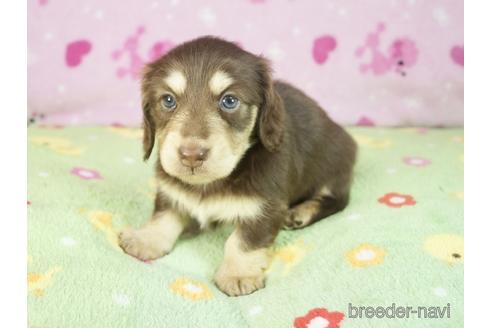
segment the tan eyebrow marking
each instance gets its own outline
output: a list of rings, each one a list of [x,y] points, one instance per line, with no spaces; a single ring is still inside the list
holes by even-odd
[[[221,70],[217,71],[216,71],[212,77],[209,82],[209,86],[212,93],[216,95],[220,95],[225,89],[231,85],[234,81],[230,75]]]
[[[187,81],[185,76],[181,71],[173,70],[164,80],[174,93],[180,95],[184,94],[185,88],[186,90]]]

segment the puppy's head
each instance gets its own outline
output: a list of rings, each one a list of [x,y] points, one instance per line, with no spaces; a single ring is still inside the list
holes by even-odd
[[[160,162],[166,173],[190,184],[206,184],[228,176],[234,169],[242,157],[255,140],[259,139],[265,148],[272,152],[277,150],[282,141],[284,122],[284,109],[281,99],[274,89],[268,64],[264,59],[247,52],[232,43],[210,37],[205,37],[185,43],[146,67],[142,83],[142,94],[144,117],[144,160],[149,157],[155,144],[158,149]]]

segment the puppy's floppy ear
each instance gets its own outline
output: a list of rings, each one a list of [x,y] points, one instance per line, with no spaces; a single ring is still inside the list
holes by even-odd
[[[143,125],[142,123],[144,133],[143,136],[143,143],[144,155],[143,159],[147,160],[151,155],[155,140],[155,124],[153,118],[151,114],[150,92],[149,79],[149,68],[145,67],[142,82],[141,96],[142,98],[143,120]]]
[[[143,104],[144,108],[143,109],[144,114],[143,127],[144,132],[143,139],[144,156],[144,160],[146,160],[150,157],[154,145],[155,137],[155,126],[152,118],[150,112],[150,106],[147,104]]]
[[[285,111],[282,99],[276,91],[274,87],[269,64],[263,57],[260,62],[260,67],[259,71],[263,94],[263,102],[260,109],[259,124],[259,137],[265,148],[271,152],[278,150],[283,140],[285,131]]]

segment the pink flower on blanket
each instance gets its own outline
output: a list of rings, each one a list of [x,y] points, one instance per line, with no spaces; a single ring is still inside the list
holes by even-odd
[[[403,158],[403,162],[408,165],[418,167],[424,167],[430,164],[431,162],[430,160],[425,158],[412,156],[408,156]]]
[[[408,165],[419,167],[423,167],[428,165],[432,162],[431,161],[427,159],[422,157],[412,156],[408,156],[403,158],[403,162]]]
[[[94,170],[84,168],[76,167],[75,167],[71,170],[71,174],[75,175],[82,179],[87,180],[98,180],[103,179],[99,172]]]

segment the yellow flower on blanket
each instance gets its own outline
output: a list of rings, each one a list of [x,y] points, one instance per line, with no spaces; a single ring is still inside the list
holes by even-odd
[[[35,296],[42,296],[45,289],[52,284],[53,276],[57,273],[61,271],[61,267],[54,267],[43,273],[31,272],[27,273],[28,291],[30,292]]]
[[[56,137],[43,136],[39,136],[37,137],[33,137],[29,140],[35,144],[50,147],[62,147],[69,146],[71,143],[68,139]]]
[[[464,192],[453,192],[449,194],[451,195],[451,196],[455,198],[460,200],[464,200]]]
[[[452,141],[458,143],[464,143],[464,136],[462,135],[455,135],[457,136],[453,136],[449,139]]]
[[[392,145],[392,141],[388,139],[383,139],[373,138],[368,136],[355,134],[353,136],[355,140],[359,145],[369,147],[369,148],[382,149],[390,147]]]
[[[213,295],[209,289],[207,285],[197,281],[182,277],[177,279],[170,285],[170,289],[176,294],[181,296],[187,299],[195,301],[200,300],[205,300],[213,298]]]
[[[424,127],[412,127],[410,128],[400,128],[399,130],[402,132],[410,133],[415,134],[419,134],[423,135],[428,133],[428,129]]]
[[[346,257],[350,264],[357,267],[365,267],[379,264],[383,262],[386,252],[382,249],[376,246],[369,244],[362,244],[357,247],[353,249],[346,254]]]
[[[103,232],[111,245],[117,250],[121,250],[118,244],[118,235],[116,231],[113,226],[113,214],[108,212],[102,211],[92,211],[88,213],[89,220],[95,228]]]
[[[80,147],[74,146],[70,140],[62,138],[57,137],[41,136],[37,136],[39,137],[34,137],[30,139],[32,143],[49,148],[51,150],[64,155],[77,156],[81,154],[85,150]]]
[[[153,177],[148,180],[148,186],[153,190],[157,188],[158,187],[158,183],[156,178]]]
[[[424,249],[434,257],[450,264],[462,263],[464,259],[464,242],[463,237],[459,235],[449,234],[436,234],[438,235],[433,235],[427,238],[424,243]]]
[[[155,199],[156,191],[157,187],[157,183],[155,178],[150,178],[146,186],[140,187],[138,188],[138,192],[153,200]]]
[[[108,131],[112,132],[121,136],[129,138],[138,139],[142,138],[143,134],[143,130],[139,128],[116,127],[115,127],[107,127]]]
[[[67,146],[55,147],[52,147],[52,150],[60,154],[72,156],[77,156],[81,154],[84,150],[83,148],[78,147],[71,145]]]
[[[266,272],[269,273],[273,271],[274,267],[283,266],[282,274],[285,275],[289,273],[291,269],[301,261],[305,256],[311,248],[302,240],[298,240],[293,243],[277,249],[273,251],[273,255],[272,264]]]

